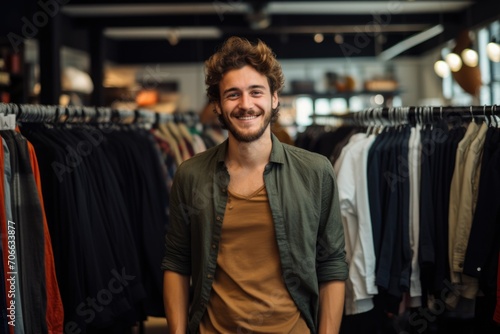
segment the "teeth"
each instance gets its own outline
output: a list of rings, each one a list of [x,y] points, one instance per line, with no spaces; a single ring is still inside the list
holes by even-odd
[[[238,119],[243,120],[248,120],[256,118],[258,116],[248,116],[246,117],[238,117]]]

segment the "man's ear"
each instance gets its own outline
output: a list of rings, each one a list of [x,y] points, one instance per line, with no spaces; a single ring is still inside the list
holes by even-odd
[[[217,102],[213,102],[213,112],[218,115],[219,115],[223,112],[221,112],[221,107],[219,103]]]
[[[277,108],[279,104],[278,93],[276,92],[275,91],[272,95],[272,109],[276,109]]]

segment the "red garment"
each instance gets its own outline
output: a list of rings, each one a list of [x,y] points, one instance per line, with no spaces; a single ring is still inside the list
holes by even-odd
[[[36,183],[42,211],[44,230],[45,258],[46,293],[47,295],[46,321],[49,334],[63,333],[64,317],[64,310],[56,276],[54,259],[51,240],[45,213],[44,206],[39,168],[34,148],[30,142],[27,142],[30,159],[34,177]]]
[[[497,299],[496,306],[493,319],[495,322],[500,324],[500,254],[499,252],[498,260],[497,279]]]

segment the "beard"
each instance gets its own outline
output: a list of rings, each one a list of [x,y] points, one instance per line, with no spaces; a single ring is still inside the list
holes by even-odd
[[[272,115],[272,111],[268,113],[264,113],[264,117],[262,125],[258,130],[252,132],[248,132],[244,133],[236,128],[232,122],[230,121],[228,116],[224,113],[221,115],[220,120],[227,129],[233,136],[237,140],[241,142],[245,142],[247,143],[255,141],[262,137],[262,136],[271,122]],[[236,117],[247,116],[252,116],[256,114],[255,112],[243,112],[236,115]]]

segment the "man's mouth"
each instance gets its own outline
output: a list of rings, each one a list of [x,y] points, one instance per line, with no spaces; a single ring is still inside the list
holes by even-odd
[[[254,119],[258,117],[258,115],[244,115],[240,116],[235,117],[240,120],[249,120]]]

